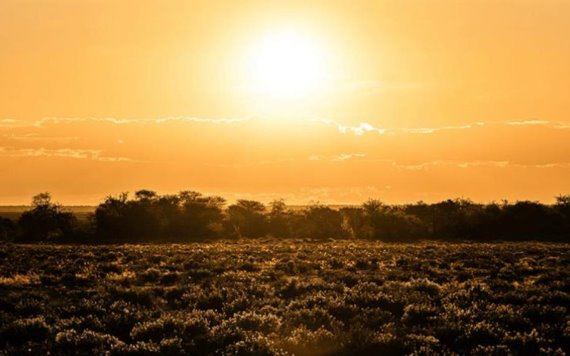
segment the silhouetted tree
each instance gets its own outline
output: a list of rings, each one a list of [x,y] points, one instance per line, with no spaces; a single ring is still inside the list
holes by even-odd
[[[360,234],[362,238],[377,239],[382,239],[386,233],[382,231],[383,227],[383,216],[386,212],[388,208],[385,204],[378,200],[371,199],[366,202],[362,204],[362,208],[364,215],[364,223],[361,230]]]
[[[115,197],[109,195],[103,203],[99,204],[96,209],[94,215],[94,221],[97,238],[103,241],[118,241],[125,240],[130,232],[131,228],[128,223],[128,193],[122,193]]]
[[[181,198],[177,195],[165,195],[156,197],[153,203],[154,204],[153,211],[158,226],[159,236],[166,240],[177,240],[181,237],[176,230],[176,224],[179,219],[182,212],[181,203]]]
[[[61,240],[71,235],[76,219],[72,213],[63,211],[60,205],[52,202],[50,193],[45,192],[37,195],[32,198],[32,208],[24,212],[18,220],[18,225],[21,233],[17,241],[26,242],[53,241]]]
[[[468,224],[461,232],[461,236],[455,236],[456,238],[465,239],[471,239],[479,241],[488,241],[496,239],[504,239],[506,234],[510,228],[504,225],[504,210],[505,204],[501,205],[495,203],[491,203],[486,205],[480,206],[469,217]]]
[[[570,195],[560,195],[556,197],[556,202],[554,208],[565,217],[565,218],[570,219]]]
[[[377,200],[368,200],[362,207],[364,214],[364,221],[362,235],[365,238],[379,239],[385,241],[408,241],[420,238],[428,238],[428,230],[425,224],[418,218],[412,215],[406,214],[404,210],[397,207],[388,206]]]
[[[270,203],[271,209],[268,216],[268,231],[271,235],[276,237],[285,238],[292,237],[291,214],[283,200],[275,200]]]
[[[72,213],[63,211],[60,205],[52,203],[50,193],[42,193],[33,197],[31,209],[24,212],[15,224],[7,219],[0,218],[0,239],[27,242],[51,241],[102,242],[139,242],[170,241],[185,242],[232,236],[255,238],[270,235],[278,237],[327,238],[347,238],[376,239],[384,241],[413,241],[418,239],[455,240],[463,239],[479,241],[510,240],[570,241],[570,195],[557,196],[555,205],[547,205],[530,201],[477,204],[465,199],[447,200],[432,204],[422,202],[401,206],[387,205],[378,200],[370,200],[358,207],[346,207],[338,210],[316,203],[301,211],[291,211],[282,200],[273,201],[268,212],[262,203],[251,200],[239,200],[224,211],[225,200],[217,196],[205,196],[195,191],[183,191],[177,194],[162,195],[150,190],[138,190],[130,199],[127,193],[107,197],[96,209],[91,220],[93,229],[88,229],[77,221]]]
[[[140,202],[148,203],[152,203],[158,199],[158,196],[156,192],[151,190],[141,189],[143,190],[136,191],[135,194],[135,199]]]
[[[136,191],[134,200],[128,200],[128,193],[123,193],[116,197],[108,196],[104,202],[97,207],[95,214],[96,233],[100,239],[119,242],[150,241],[159,239],[160,226],[157,214],[155,210],[155,205],[157,198],[156,193],[146,190]]]
[[[222,197],[214,196],[204,196],[200,193],[192,191],[183,191],[178,194],[180,200],[181,210],[174,224],[174,232],[178,239],[187,240],[198,240],[217,237],[221,236],[223,232],[223,207],[226,201]]]
[[[161,227],[160,225],[159,216],[161,215],[157,206],[158,196],[156,192],[148,190],[140,190],[135,192],[135,199],[127,204],[127,209],[129,220],[129,224],[132,230],[131,233],[134,238],[140,241],[153,241],[160,240]]]
[[[268,222],[265,213],[265,206],[259,202],[251,200],[238,200],[236,203],[228,207],[228,216],[230,224],[233,228],[236,234],[241,237],[250,237],[254,238],[261,237],[267,234],[268,228]]]
[[[14,238],[16,234],[16,224],[10,219],[2,217],[0,217],[0,241],[12,241]]]
[[[570,195],[561,195],[556,198],[556,202],[554,208],[561,216],[562,221],[561,226],[563,236],[562,240],[570,241]]]
[[[342,224],[343,228],[347,233],[349,237],[354,238],[362,238],[368,233],[364,233],[365,229],[367,228],[365,215],[362,207],[344,207],[339,210],[343,218],[343,222]]]
[[[425,227],[428,231],[429,236],[434,236],[434,225],[436,218],[436,212],[432,205],[426,203],[422,201],[419,201],[414,204],[409,204],[404,206],[403,210],[406,214],[414,216],[422,221]]]
[[[299,234],[304,237],[321,239],[326,238],[343,238],[348,236],[348,231],[343,229],[343,218],[339,211],[317,203],[312,205],[302,213],[303,219],[302,221],[303,225],[298,231]]]
[[[549,240],[554,239],[562,229],[563,222],[553,209],[537,202],[529,201],[519,201],[512,205],[508,205],[504,207],[504,213],[501,225],[507,228],[503,232],[505,238],[511,240],[526,240],[531,239],[542,240],[540,239]]]
[[[160,196],[156,192],[148,190],[142,190],[135,192],[134,199],[129,200],[127,192],[115,197],[109,197],[97,207],[95,214],[95,222],[97,234],[103,240],[130,242],[131,241],[194,241],[217,236],[222,232],[223,213],[222,209],[225,199],[218,197],[206,197],[199,193],[190,191],[183,191],[176,195],[168,195]]]
[[[433,234],[436,238],[443,239],[464,238],[466,231],[469,231],[469,216],[476,207],[472,201],[464,199],[457,199],[453,200],[449,199],[433,205],[434,210],[432,224]]]

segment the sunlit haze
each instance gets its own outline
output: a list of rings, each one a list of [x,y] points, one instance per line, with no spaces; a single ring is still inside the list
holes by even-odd
[[[257,96],[261,99],[293,99],[298,100],[317,93],[325,89],[326,68],[328,59],[319,47],[320,43],[307,37],[307,35],[289,31],[280,31],[273,33],[269,33],[260,40],[249,54],[248,78],[251,82],[252,90],[251,94]]]
[[[552,202],[557,194],[570,193],[570,2],[561,0],[399,1],[138,1],[1,0],[0,13],[0,205],[27,204],[33,194],[47,190],[62,204],[98,204],[106,195],[146,188],[166,194],[188,189],[225,196],[229,201],[246,197],[264,202],[283,197],[288,204],[304,204],[314,201],[335,204],[359,203],[369,198],[398,203],[464,197],[483,202],[524,199]]]

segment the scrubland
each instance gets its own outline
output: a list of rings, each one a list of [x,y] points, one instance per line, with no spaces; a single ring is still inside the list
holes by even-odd
[[[376,241],[352,241],[270,240],[266,239],[183,244],[143,245],[0,245],[0,354],[194,354],[342,355],[359,354],[393,355],[406,354],[493,354],[562,355],[570,350],[570,245],[564,244],[523,242],[488,244],[462,243],[454,244],[438,243],[388,244]]]

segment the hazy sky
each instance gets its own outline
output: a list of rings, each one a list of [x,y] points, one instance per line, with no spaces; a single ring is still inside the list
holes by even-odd
[[[63,204],[97,203],[108,194],[147,188],[167,193],[189,188],[234,199],[244,197],[266,201],[280,196],[293,205],[316,200],[327,203],[355,203],[371,197],[394,203],[468,196],[477,201],[528,199],[550,202],[555,195],[570,191],[570,0],[378,1],[286,1],[0,0],[0,205],[27,203],[36,192],[49,191]]]

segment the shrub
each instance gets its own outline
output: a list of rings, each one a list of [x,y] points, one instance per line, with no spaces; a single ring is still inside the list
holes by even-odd
[[[109,352],[117,351],[124,347],[124,343],[115,337],[110,335],[89,330],[85,330],[80,333],[72,329],[57,333],[55,337],[55,345],[58,352],[65,354],[99,354]]]
[[[28,342],[37,343],[44,343],[50,332],[50,328],[47,324],[44,317],[40,317],[21,319],[17,319],[0,330],[0,339],[4,340],[5,343],[18,346]]]

